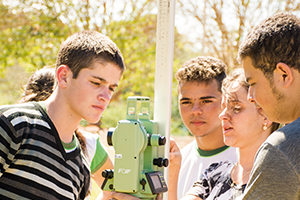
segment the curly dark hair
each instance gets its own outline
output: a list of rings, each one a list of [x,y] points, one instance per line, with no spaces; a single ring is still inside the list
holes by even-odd
[[[294,15],[290,13],[279,13],[270,17],[263,21],[252,29],[247,35],[244,40],[239,49],[238,55],[238,59],[240,62],[246,57],[250,57],[252,61],[253,68],[258,68],[264,73],[265,77],[271,80],[273,76],[273,71],[275,70],[277,63],[282,62],[293,68],[297,69],[300,73],[300,20]]]
[[[219,91],[221,91],[221,87],[222,81],[226,76],[225,69],[226,71],[226,64],[222,61],[218,59],[212,57],[206,56],[199,56],[197,57],[189,60],[185,62],[181,68],[176,72],[175,77],[177,79],[178,83],[185,82],[199,82],[210,83],[213,79],[217,80],[219,86],[218,87]]]

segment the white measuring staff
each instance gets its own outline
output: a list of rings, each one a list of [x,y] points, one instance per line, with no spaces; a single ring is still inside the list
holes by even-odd
[[[156,43],[156,56],[155,79],[154,106],[154,121],[158,123],[158,133],[165,136],[167,140],[165,147],[164,155],[158,155],[169,159],[170,137],[171,110],[172,106],[172,91],[173,69],[174,40],[175,16],[175,0],[158,0],[157,28]],[[168,184],[168,174],[169,176],[168,168],[164,168],[164,176]],[[163,198],[165,200],[167,200],[167,193],[164,193]]]

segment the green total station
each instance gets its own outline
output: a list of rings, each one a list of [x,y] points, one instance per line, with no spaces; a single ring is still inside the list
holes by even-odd
[[[156,198],[157,194],[167,192],[167,185],[163,176],[163,169],[168,166],[169,162],[167,158],[163,158],[158,155],[163,155],[166,139],[164,136],[157,134],[158,128],[156,122],[150,120],[150,97],[132,96],[127,98],[127,107],[126,120],[120,120],[118,123],[116,128],[110,128],[107,135],[107,141],[109,145],[114,147],[115,152],[114,165],[114,169],[103,170],[102,175],[105,179],[102,185],[102,190],[111,191],[115,191],[125,193],[144,199],[152,200]],[[139,112],[137,112],[137,107],[140,107]]]

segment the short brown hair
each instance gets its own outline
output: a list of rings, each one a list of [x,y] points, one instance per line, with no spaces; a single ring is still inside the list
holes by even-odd
[[[223,80],[226,76],[225,69],[226,71],[226,64],[220,60],[212,57],[206,56],[199,56],[197,57],[189,60],[185,62],[181,68],[176,72],[175,77],[177,79],[178,83],[185,82],[200,82],[209,83],[213,80],[216,79],[219,85],[219,91],[221,91],[221,85]]]
[[[299,19],[294,15],[290,13],[279,13],[270,17],[263,21],[258,25],[253,28],[247,35],[239,49],[238,56],[238,60],[241,61],[246,57],[250,57],[252,61],[252,65],[256,68],[259,68],[269,80],[273,77],[273,71],[275,70],[277,63],[282,62],[286,64],[291,67],[296,68],[300,73],[300,23]]]
[[[70,68],[73,73],[73,78],[77,78],[78,74],[82,68],[90,68],[95,61],[102,62],[110,62],[118,65],[122,72],[125,70],[125,65],[120,51],[116,44],[108,37],[96,31],[86,30],[84,31],[78,32],[71,36],[67,38],[67,40],[63,42],[59,51],[56,63],[56,68],[62,65],[66,65]]]

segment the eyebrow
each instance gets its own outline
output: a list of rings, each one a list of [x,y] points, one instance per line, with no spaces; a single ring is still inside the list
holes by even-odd
[[[200,97],[199,100],[212,99],[218,99],[214,96],[203,96],[205,97]],[[191,99],[189,98],[181,98],[180,101],[189,100]]]
[[[91,76],[95,79],[97,79],[106,84],[107,83],[109,82],[105,79],[100,77],[95,76]],[[118,84],[114,84],[111,86],[115,87],[118,87]]]
[[[232,99],[234,100],[228,100],[229,104],[230,102],[235,103],[243,103],[241,101],[237,99]]]

